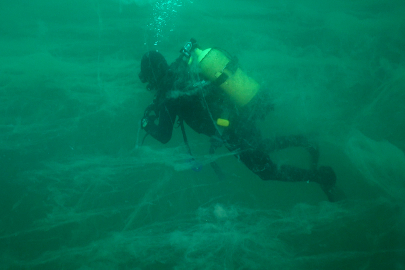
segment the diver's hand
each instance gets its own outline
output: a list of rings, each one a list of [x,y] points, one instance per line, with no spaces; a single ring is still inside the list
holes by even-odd
[[[143,119],[142,117],[141,124],[141,128],[144,129],[145,129],[148,124],[149,120],[148,122],[148,117],[144,117]]]
[[[145,110],[144,112],[144,116],[146,116],[152,113],[153,112],[155,112],[157,108],[156,104],[154,102],[149,105],[148,106]]]
[[[144,114],[144,115],[141,121],[141,128],[145,130],[147,130],[148,126],[152,123],[158,118],[156,114],[156,111],[157,107],[155,101],[155,100],[145,109]]]
[[[141,121],[141,128],[145,130],[147,130],[151,123],[155,123],[154,122],[157,118],[157,116],[155,115],[147,115],[143,117]]]

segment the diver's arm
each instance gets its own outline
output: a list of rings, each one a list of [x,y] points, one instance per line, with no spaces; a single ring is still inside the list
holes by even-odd
[[[142,120],[142,128],[147,132],[154,138],[164,144],[170,141],[172,134],[174,123],[176,118],[176,114],[174,108],[171,104],[167,103],[159,106],[158,113],[158,117],[154,115],[146,115]],[[157,118],[158,120],[158,124],[154,123]]]

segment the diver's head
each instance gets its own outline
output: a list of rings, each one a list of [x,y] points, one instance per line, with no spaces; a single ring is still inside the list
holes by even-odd
[[[163,55],[156,51],[149,51],[143,55],[141,62],[141,72],[139,73],[139,77],[142,83],[148,83],[147,89],[152,90],[158,88],[159,84],[169,69],[169,67]]]

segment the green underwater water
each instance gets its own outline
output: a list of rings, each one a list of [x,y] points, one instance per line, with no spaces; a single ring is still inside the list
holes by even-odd
[[[0,269],[379,269],[405,269],[405,40],[405,3],[401,1],[302,1],[162,1],[132,0],[38,1],[2,1],[0,10]],[[275,108],[259,126],[264,136],[304,134],[316,140],[321,148],[320,165],[332,166],[336,172],[338,184],[346,193],[348,199],[339,203],[329,203],[319,187],[310,183],[287,183],[261,180],[223,148],[214,155],[208,155],[209,139],[186,128],[195,158],[204,165],[200,173],[191,170],[180,129],[175,129],[172,140],[164,146],[147,136],[144,145],[140,144],[144,134],[138,127],[144,110],[154,96],[138,81],[139,63],[144,52],[157,48],[171,63],[178,55],[179,50],[193,36],[203,48],[217,46],[237,55],[242,68],[259,82],[271,95]],[[307,155],[300,149],[289,149],[271,155],[279,163],[307,167]],[[208,163],[216,159],[227,178],[220,181]]]

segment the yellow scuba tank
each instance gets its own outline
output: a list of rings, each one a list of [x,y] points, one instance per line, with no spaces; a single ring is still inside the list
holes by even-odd
[[[236,58],[229,57],[222,50],[214,48],[210,48],[203,50],[195,47],[194,51],[197,57],[197,61],[203,75],[210,81],[216,84],[228,94],[230,98],[237,106],[242,107],[249,103],[258,92],[260,87],[260,85],[253,79],[248,76],[238,67]],[[191,57],[189,64],[193,62],[195,57]]]

